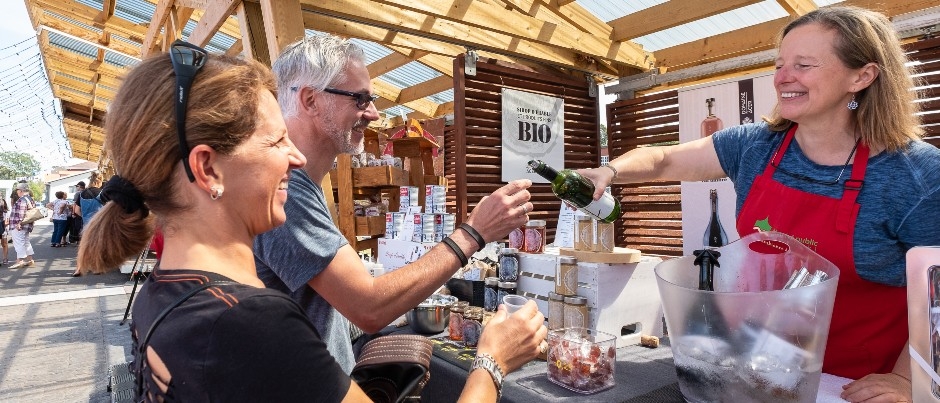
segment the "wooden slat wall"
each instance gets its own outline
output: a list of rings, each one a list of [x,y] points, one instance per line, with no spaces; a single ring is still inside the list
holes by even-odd
[[[682,226],[679,182],[658,182],[613,186],[611,192],[621,200],[623,217],[616,223],[617,245],[637,249],[646,254],[669,256],[682,256]],[[607,105],[608,145],[610,158],[613,159],[633,149],[653,145],[677,144],[679,140],[678,92],[674,90],[628,100],[618,101]]]
[[[917,41],[906,45],[905,49],[909,52],[908,57],[913,61],[920,62],[917,66],[918,75],[922,77],[925,87],[921,89],[920,97],[924,100],[921,106],[923,112],[922,123],[925,130],[925,140],[934,145],[940,147],[940,38],[934,38]]]
[[[565,156],[565,168],[572,169],[596,167],[600,160],[597,99],[589,96],[586,82],[534,71],[524,67],[482,58],[477,63],[476,76],[464,76],[464,54],[454,60],[455,133],[445,141],[445,174],[449,180],[448,198],[454,200],[458,223],[463,221],[480,199],[502,186],[501,173],[501,88],[508,88],[564,98]],[[529,214],[530,219],[547,220],[548,240],[553,240],[561,201],[555,197],[547,184],[536,184],[530,189],[534,211]]]

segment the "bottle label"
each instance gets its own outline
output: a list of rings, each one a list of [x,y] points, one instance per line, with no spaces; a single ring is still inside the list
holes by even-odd
[[[615,205],[615,200],[610,194],[606,193],[599,200],[593,201],[586,206],[582,208],[582,210],[592,215],[599,220],[605,220],[614,211]]]

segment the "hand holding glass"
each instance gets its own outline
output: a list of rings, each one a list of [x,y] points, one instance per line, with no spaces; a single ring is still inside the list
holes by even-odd
[[[507,308],[507,313],[511,314],[520,309],[525,305],[528,300],[526,297],[518,295],[513,294],[509,294],[504,296],[502,302]]]

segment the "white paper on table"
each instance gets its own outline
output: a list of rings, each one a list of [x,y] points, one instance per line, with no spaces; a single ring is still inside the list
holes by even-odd
[[[852,382],[852,379],[842,377],[825,373],[821,373],[819,389],[817,395],[817,403],[823,403],[846,402],[840,396],[843,390],[842,386]]]

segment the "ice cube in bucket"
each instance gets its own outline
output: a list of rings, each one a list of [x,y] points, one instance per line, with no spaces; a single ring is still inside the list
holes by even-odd
[[[698,291],[699,268],[693,264],[694,255],[661,262],[654,270],[661,297],[681,392],[688,402],[762,401],[785,402],[810,402],[816,399],[839,273],[836,267],[792,237],[776,232],[757,232],[717,249],[721,254],[718,267],[714,268],[714,291]],[[803,268],[812,274],[823,271],[829,277],[814,285],[783,289],[794,272]]]

